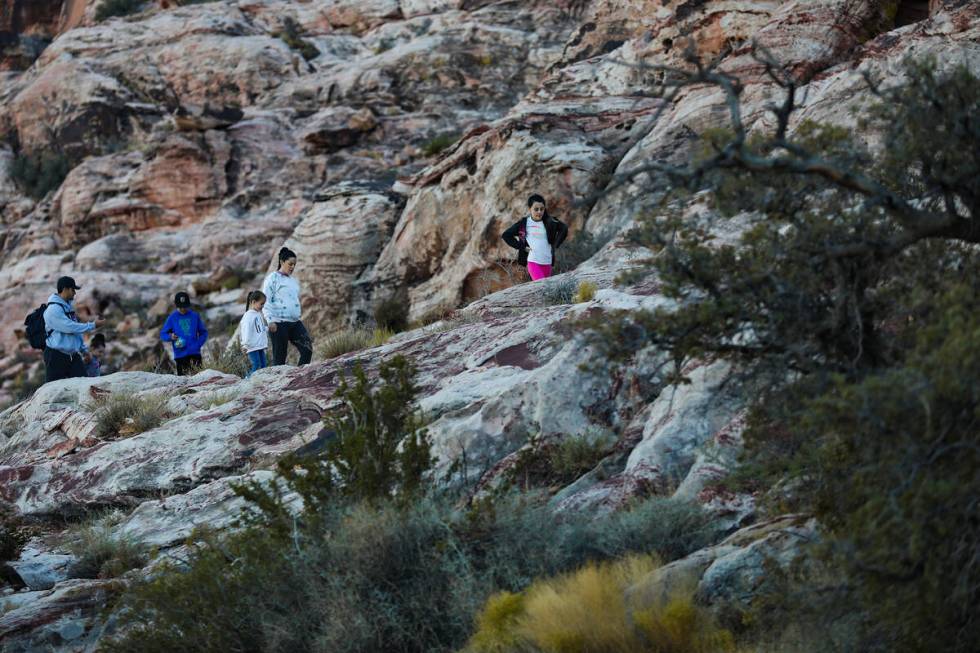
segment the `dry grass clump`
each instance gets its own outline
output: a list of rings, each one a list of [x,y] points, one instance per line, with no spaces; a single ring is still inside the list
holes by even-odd
[[[238,346],[226,347],[216,340],[210,342],[202,352],[203,368],[215,370],[224,373],[244,378],[250,370],[250,365],[247,357]]]
[[[102,438],[129,437],[152,429],[177,416],[167,406],[172,395],[163,392],[153,395],[139,394],[129,391],[121,391],[109,394],[94,401],[90,406],[96,418],[95,436]]]
[[[111,578],[119,576],[130,570],[145,566],[149,558],[146,547],[131,538],[113,533],[113,529],[120,519],[122,514],[110,512],[95,518],[70,530],[67,534],[67,549],[78,558],[71,567],[71,576],[78,578]]]
[[[582,303],[591,301],[594,298],[598,288],[595,283],[588,281],[581,281],[578,285],[576,292],[573,298],[573,303]]]
[[[660,566],[659,559],[649,555],[632,555],[618,561],[600,564],[590,563],[573,573],[548,580],[539,580],[521,594],[504,592],[491,597],[477,620],[478,628],[468,647],[469,653],[519,653],[532,650],[547,653],[710,653],[735,650],[734,637],[727,631],[719,629],[705,612],[694,605],[689,596],[676,596],[666,603],[634,612],[625,599],[626,589]]]
[[[329,360],[350,352],[358,351],[383,345],[395,334],[392,330],[382,328],[370,329],[348,327],[339,330],[319,340],[316,350],[317,359]]]
[[[543,280],[544,286],[541,291],[545,304],[550,305],[561,305],[573,303],[577,290],[577,286],[575,280],[569,277],[562,277],[551,279]]]

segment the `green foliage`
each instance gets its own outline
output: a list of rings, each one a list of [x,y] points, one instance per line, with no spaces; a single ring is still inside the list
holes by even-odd
[[[489,597],[499,591],[521,592],[537,577],[551,576],[579,568],[590,560],[605,560],[662,548],[658,535],[674,541],[691,537],[690,523],[673,523],[677,532],[656,524],[655,516],[669,503],[663,499],[622,514],[604,516],[567,514],[557,517],[543,504],[528,497],[505,498],[464,511],[443,500],[425,498],[400,506],[384,502],[352,505],[339,498],[321,505],[318,520],[299,515],[284,532],[258,525],[221,539],[205,533],[193,547],[185,567],[170,567],[133,586],[122,600],[117,640],[103,643],[108,652],[208,651],[281,652],[329,651],[339,653],[371,651],[438,652],[459,650],[472,635],[474,616]],[[717,532],[703,527],[697,542],[687,539],[687,546],[703,547]]]
[[[289,455],[280,460],[277,467],[281,482],[268,486],[255,482],[237,488],[237,492],[256,505],[259,510],[258,520],[271,529],[288,530],[293,522],[293,510],[284,502],[284,489],[296,492],[302,499],[305,513],[309,519],[317,519],[322,511],[341,498],[358,501],[377,502],[395,498],[404,504],[413,500],[425,489],[427,475],[434,461],[430,452],[430,442],[421,417],[415,410],[414,366],[401,355],[382,362],[379,368],[380,387],[374,390],[360,363],[353,370],[353,385],[346,376],[341,377],[335,396],[341,403],[341,408],[325,416],[324,425],[330,435],[321,453],[305,456]]]
[[[670,351],[675,361],[673,380],[681,383],[687,361],[721,356],[740,363],[766,385],[750,415],[740,482],[764,493],[768,510],[814,512],[828,530],[827,545],[819,549],[832,567],[844,570],[867,616],[858,650],[967,651],[980,636],[980,622],[971,608],[980,600],[980,568],[976,552],[980,534],[974,490],[980,443],[980,358],[980,257],[976,246],[980,185],[980,81],[963,67],[939,76],[930,63],[908,64],[905,84],[881,93],[882,100],[867,112],[863,125],[883,135],[884,148],[873,153],[845,129],[803,123],[786,146],[761,137],[748,143],[744,161],[783,156],[806,162],[817,174],[762,174],[736,164],[708,169],[696,182],[707,185],[719,217],[681,219],[675,215],[648,217],[631,237],[657,254],[649,261],[666,296],[676,301],[672,309],[592,320],[593,342],[618,359],[650,344]],[[721,221],[734,218],[745,227],[736,243],[718,241],[713,234]],[[702,161],[726,149],[731,134],[705,133]],[[672,202],[699,188],[689,187],[673,195]],[[878,190],[854,193],[857,186]]]
[[[145,547],[126,536],[116,534],[112,531],[118,520],[118,515],[110,513],[98,517],[70,530],[66,537],[68,550],[78,558],[71,567],[71,576],[75,578],[111,578],[119,576],[129,570],[143,567],[148,561],[148,554]]]
[[[559,488],[567,485],[595,467],[611,450],[616,441],[609,433],[586,433],[549,439],[531,437],[526,445],[518,452],[517,457],[508,474],[512,484],[525,490],[546,487]]]
[[[408,326],[408,311],[409,303],[407,299],[403,294],[399,293],[378,303],[374,310],[373,316],[376,324],[379,328],[388,330],[397,333],[405,330]]]
[[[0,501],[0,561],[14,560],[18,555],[20,550],[26,542],[27,536],[25,528],[14,508]]]
[[[152,395],[121,391],[108,394],[93,401],[90,407],[94,414],[96,424],[94,432],[96,436],[103,439],[121,437],[127,437],[147,431],[157,427],[175,416],[167,407],[171,395],[164,393]]]
[[[313,44],[302,38],[301,29],[298,23],[292,18],[287,16],[283,19],[282,30],[275,35],[292,49],[298,51],[304,59],[308,61],[314,59],[321,53]]]
[[[417,389],[413,382],[415,367],[401,355],[381,362],[379,376],[383,383],[374,393],[361,365],[354,368],[354,384],[350,385],[346,377],[342,378],[335,396],[344,403],[344,409],[338,413],[328,414],[324,423],[337,435],[328,448],[326,460],[335,470],[340,479],[342,491],[352,497],[368,500],[387,498],[395,494],[410,498],[422,490],[425,476],[433,464],[428,435],[413,405]]]
[[[16,156],[12,164],[10,173],[13,180],[31,197],[36,200],[40,200],[60,187],[71,169],[70,162],[64,154],[22,154]]]
[[[601,234],[597,237],[590,232],[582,230],[571,236],[558,248],[554,273],[559,274],[573,270],[593,256],[612,239],[609,234]]]
[[[443,133],[435,136],[422,145],[422,152],[427,157],[433,157],[438,155],[454,144],[459,140],[459,134],[455,133]]]
[[[144,0],[103,0],[96,9],[95,18],[97,22],[101,22],[109,18],[129,15],[138,12],[144,3]]]
[[[612,563],[589,564],[573,573],[556,579],[538,580],[520,596],[505,592],[492,597],[478,619],[478,630],[467,647],[468,653],[522,653],[529,650],[547,653],[713,653],[736,650],[732,634],[718,628],[707,613],[694,605],[690,596],[676,596],[664,604],[631,611],[625,597],[629,588],[646,577],[659,566],[659,561],[653,556],[634,555]]]

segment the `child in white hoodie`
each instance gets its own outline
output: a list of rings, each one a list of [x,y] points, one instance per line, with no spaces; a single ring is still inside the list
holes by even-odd
[[[242,318],[239,331],[242,348],[248,357],[251,367],[248,376],[260,369],[267,367],[268,327],[263,316],[262,310],[266,302],[266,295],[261,291],[255,290],[248,293],[246,303],[247,311]]]

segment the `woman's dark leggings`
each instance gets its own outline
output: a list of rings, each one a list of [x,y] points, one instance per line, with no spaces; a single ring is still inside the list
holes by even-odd
[[[312,356],[312,340],[301,320],[295,322],[278,322],[275,332],[270,331],[268,335],[272,343],[273,355],[273,365],[285,365],[288,349],[288,344],[292,343],[300,353],[299,365],[304,365],[310,363]]]

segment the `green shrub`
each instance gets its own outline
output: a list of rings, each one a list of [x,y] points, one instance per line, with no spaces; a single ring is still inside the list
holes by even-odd
[[[60,187],[71,169],[70,162],[64,154],[19,154],[13,161],[11,169],[11,177],[28,195],[36,200],[40,200]]]
[[[300,25],[292,18],[287,16],[283,19],[282,30],[274,34],[292,49],[298,51],[304,59],[308,61],[314,59],[321,53],[313,44],[302,38]]]
[[[651,524],[666,500],[619,515],[554,515],[546,506],[530,497],[506,497],[493,504],[464,511],[443,499],[424,498],[400,507],[389,503],[348,505],[337,496],[334,501],[319,504],[319,520],[299,515],[284,532],[260,526],[220,539],[208,535],[195,546],[183,570],[175,567],[135,585],[123,599],[118,639],[104,644],[107,651],[280,651],[284,652],[329,651],[340,653],[371,651],[438,652],[459,650],[472,635],[475,615],[490,596],[500,591],[521,592],[535,579],[574,570],[592,560],[605,560],[661,547],[654,537],[670,528]],[[690,538],[690,532],[670,532],[667,539]],[[703,527],[696,548],[710,542]]]
[[[533,488],[556,487],[564,487],[595,467],[610,451],[616,440],[608,434],[604,433],[585,433],[557,438],[543,439],[536,436],[529,438],[528,442],[518,453],[517,458],[508,473],[511,484],[525,490]]]
[[[101,22],[109,18],[114,17],[130,15],[139,11],[144,3],[144,0],[102,0],[97,9],[95,15],[96,22]]]
[[[426,157],[431,157],[436,156],[444,151],[454,144],[459,140],[459,134],[455,133],[443,133],[435,136],[423,144],[421,149]]]
[[[14,508],[0,501],[0,562],[15,559],[26,542],[27,536],[25,527]]]
[[[541,291],[544,301],[548,305],[561,305],[573,303],[577,288],[576,282],[573,278],[565,276],[557,278],[543,280],[543,287]]]
[[[574,234],[559,247],[556,254],[556,264],[554,268],[554,273],[559,274],[573,270],[593,256],[611,240],[612,236],[606,233],[601,234],[597,237],[589,232],[582,230]]]
[[[283,503],[281,485],[302,495],[306,512],[313,517],[325,506],[343,497],[359,501],[374,502],[398,497],[398,501],[409,502],[424,489],[427,473],[433,464],[427,432],[422,426],[422,417],[415,412],[414,366],[401,355],[381,362],[379,369],[380,387],[374,391],[360,363],[354,367],[352,384],[342,375],[335,396],[343,407],[325,416],[324,422],[331,435],[322,454],[309,456],[288,455],[277,466],[282,483],[269,486],[253,483],[237,488],[238,492],[260,507],[269,526],[281,528],[293,522],[292,511]]]
[[[147,549],[130,538],[113,533],[113,528],[121,515],[109,513],[72,529],[65,535],[67,547],[77,559],[72,565],[70,573],[73,578],[111,578],[119,576],[129,570],[143,567],[149,560]]]
[[[980,260],[977,229],[980,188],[980,133],[973,118],[980,110],[980,80],[963,66],[938,74],[933,63],[908,63],[902,83],[878,90],[878,101],[861,119],[888,147],[874,151],[843,127],[800,123],[792,134],[744,136],[744,130],[708,133],[690,177],[673,178],[677,199],[706,189],[722,220],[737,213],[747,222],[738,242],[716,242],[714,217],[680,219],[678,212],[642,220],[631,238],[657,255],[648,261],[664,294],[676,302],[676,309],[591,320],[595,343],[616,359],[647,346],[670,351],[675,361],[673,380],[682,383],[687,362],[722,357],[752,374],[754,403],[746,431],[743,481],[753,479],[768,511],[815,513],[826,531],[825,544],[807,548],[805,554],[847,574],[842,584],[861,599],[861,638],[848,646],[861,651],[971,651],[980,637],[980,623],[973,608],[980,599],[980,533],[974,489],[980,449],[980,358]]]
[[[152,395],[122,391],[111,393],[92,402],[90,408],[94,414],[96,424],[94,434],[101,439],[132,436],[155,428],[176,416],[167,407],[170,397],[166,392]]]
[[[378,303],[375,308],[373,314],[374,321],[379,328],[388,330],[397,333],[405,330],[408,326],[408,321],[409,303],[406,297],[401,292],[394,296],[386,299]]]

